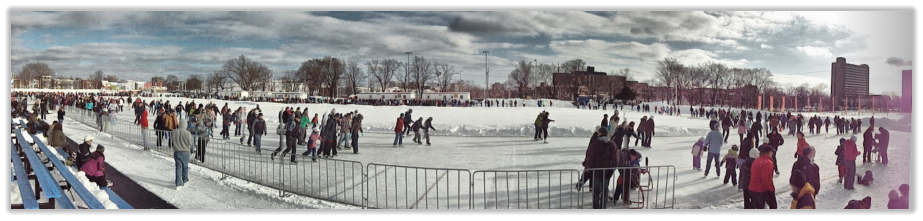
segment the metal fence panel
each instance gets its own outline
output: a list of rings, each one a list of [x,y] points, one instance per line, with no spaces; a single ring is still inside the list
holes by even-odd
[[[580,207],[580,197],[575,188],[575,182],[579,179],[580,171],[576,170],[489,170],[485,171],[475,171],[472,177],[473,183],[473,208],[482,209],[574,209]]]
[[[572,170],[488,170],[471,172],[465,169],[431,168],[378,164],[369,164],[365,167],[361,162],[324,158],[318,158],[316,163],[311,163],[311,156],[296,155],[299,164],[289,163],[290,157],[280,155],[274,162],[270,158],[271,150],[285,143],[267,139],[263,136],[263,153],[258,153],[253,146],[239,144],[237,140],[205,139],[204,162],[197,161],[194,152],[200,143],[195,141],[191,156],[195,164],[223,173],[227,177],[235,177],[278,189],[284,197],[286,192],[309,196],[331,201],[373,208],[402,209],[564,209],[593,208],[592,194],[584,184],[591,179],[593,173],[613,172],[607,189],[615,190],[619,177],[629,177],[631,184],[622,187],[629,197],[629,203],[624,205],[612,204],[614,208],[674,208],[675,166],[655,166]],[[111,135],[125,140],[132,144],[150,148],[151,152],[171,157],[173,153],[170,143],[172,132],[152,129],[142,130],[124,113],[106,128]],[[98,115],[88,110],[67,106],[68,116],[74,120],[99,130]],[[296,149],[306,150],[303,145]]]
[[[471,208],[471,193],[470,189],[471,177],[471,172],[465,169],[431,168],[376,164],[369,164],[366,169],[367,175],[366,183],[367,208],[396,209],[466,209]]]
[[[612,199],[611,203],[607,203],[607,208],[648,209],[672,209],[675,203],[675,189],[676,171],[674,166],[642,166],[640,167],[625,167],[585,169],[579,183],[589,182],[588,188],[588,192],[599,191],[592,187],[594,178],[599,177],[606,177],[609,191],[608,196],[619,199]],[[584,208],[594,208],[593,195],[595,193],[584,193],[581,203]]]

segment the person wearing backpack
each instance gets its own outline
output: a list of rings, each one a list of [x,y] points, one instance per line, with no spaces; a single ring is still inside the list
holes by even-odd
[[[317,129],[313,129],[313,131],[309,138],[307,145],[307,150],[301,155],[306,156],[310,153],[312,158],[312,162],[317,162],[317,147],[321,142],[321,138]]]

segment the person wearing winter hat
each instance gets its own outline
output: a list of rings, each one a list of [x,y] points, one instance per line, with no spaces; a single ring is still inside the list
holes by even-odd
[[[909,204],[907,204],[903,201],[901,196],[898,190],[891,190],[889,193],[889,201],[887,205],[888,209],[909,209]]]
[[[777,205],[774,185],[772,180],[773,176],[773,165],[771,157],[773,151],[768,141],[759,147],[759,157],[754,162],[751,167],[751,179],[749,183],[748,190],[751,191],[751,196],[753,200],[753,207],[756,209],[763,209],[768,205],[770,209],[776,209]]]
[[[790,209],[815,209],[814,188],[807,180],[804,174],[799,170],[795,170],[792,175],[790,179],[790,184],[793,190],[791,194],[793,200]]]
[[[701,136],[698,140],[692,147],[693,167],[694,170],[701,171],[701,159],[702,153],[704,149],[704,144],[705,138]]]
[[[844,188],[848,190],[853,190],[856,179],[856,158],[862,154],[858,149],[856,144],[857,138],[855,135],[852,135],[849,140],[845,141],[844,146],[844,162],[846,169]]]
[[[97,145],[96,151],[92,153],[88,156],[88,160],[80,167],[80,171],[84,172],[86,177],[91,181],[96,183],[100,187],[104,187],[109,186],[109,182],[105,179],[105,172],[104,161],[105,157],[103,153],[105,148],[101,145]]]
[[[839,144],[836,148],[834,153],[837,157],[835,163],[836,166],[837,164],[838,172],[838,180],[837,182],[838,184],[843,182],[843,178],[846,172],[845,157],[844,146],[846,139],[844,138],[840,138],[839,140]]]
[[[76,167],[78,170],[82,168],[83,164],[88,160],[89,160],[90,148],[94,139],[92,136],[87,135],[84,139],[84,143],[78,145],[77,152],[75,153],[71,153],[70,152],[71,156],[75,156],[76,153],[75,161],[76,159]]]
[[[728,150],[728,152],[720,163],[726,165],[726,174],[724,180],[724,184],[728,184],[729,177],[733,185],[736,186],[737,184],[737,170],[736,172],[737,165],[736,161],[737,157],[738,145],[732,145],[731,149]]]

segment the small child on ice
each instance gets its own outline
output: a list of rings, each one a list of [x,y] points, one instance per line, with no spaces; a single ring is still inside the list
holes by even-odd
[[[692,147],[693,167],[694,170],[701,171],[701,158],[704,147],[704,137],[700,137],[700,138]]]
[[[727,184],[729,177],[735,187],[737,184],[737,175],[736,171],[737,163],[736,164],[738,147],[737,145],[733,145],[728,151],[728,152],[719,164],[726,164],[726,175],[724,179],[724,184]]]
[[[317,129],[314,129],[312,133],[309,137],[309,140],[307,144],[308,147],[306,151],[301,154],[304,156],[308,156],[306,155],[311,154],[312,158],[312,162],[317,162],[316,158],[317,156],[317,147],[321,142],[321,138]]]
[[[871,185],[873,180],[874,180],[873,175],[871,171],[867,170],[864,176],[862,175],[858,175],[857,178],[857,183],[863,185],[867,186]]]

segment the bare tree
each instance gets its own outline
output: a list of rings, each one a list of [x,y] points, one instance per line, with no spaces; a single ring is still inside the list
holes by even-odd
[[[411,68],[412,72],[411,81],[414,85],[417,90],[417,94],[421,97],[426,84],[433,79],[436,69],[434,66],[433,62],[427,61],[424,57],[420,56],[414,56],[412,62]]]
[[[17,77],[20,82],[24,82],[28,83],[35,79],[39,79],[44,76],[54,76],[55,72],[46,64],[42,62],[36,62],[34,63],[29,63],[22,67],[21,71]]]
[[[397,73],[398,69],[401,67],[401,63],[396,60],[392,59],[388,59],[386,60],[373,60],[366,65],[370,71],[374,70],[375,72],[370,73],[378,81],[378,85],[381,86],[381,91],[383,92],[387,90],[391,87],[391,81]]]
[[[280,81],[282,90],[286,92],[294,92],[299,91],[300,85],[301,87],[301,82],[300,78],[297,74],[297,70],[289,70],[291,71],[286,71],[284,75],[279,77],[278,80]]]
[[[384,88],[382,80],[382,74],[380,74],[381,70],[382,72],[381,61],[377,59],[373,59],[375,60],[368,61],[365,63],[367,70],[367,72],[366,72],[369,76],[370,80],[373,78],[377,80],[380,86],[380,87]],[[373,86],[371,82],[369,84],[369,88],[370,92],[371,92],[375,91]]]
[[[188,77],[186,81],[186,89],[189,90],[201,90],[203,82],[202,83],[201,77],[197,74],[193,74]]]
[[[406,91],[409,86],[409,84],[413,81],[412,77],[413,73],[413,66],[412,68],[413,61],[408,61],[410,62],[399,62],[399,66],[403,69],[403,73],[397,76],[396,77],[401,89]]]
[[[452,80],[453,75],[458,74],[455,69],[455,67],[446,63],[439,63],[434,65],[437,67],[436,75],[436,79],[443,92],[448,91],[449,85],[453,83]]]
[[[259,62],[250,59],[241,54],[239,57],[227,60],[218,73],[224,75],[239,86],[243,91],[250,91],[260,88],[265,90],[268,83],[270,83],[272,78],[272,70]]]
[[[350,89],[350,94],[354,94],[358,93],[357,88],[360,82],[364,80],[365,76],[362,72],[361,66],[355,61],[348,61],[347,64],[345,79],[347,88]]]
[[[209,90],[209,91],[213,90],[216,92],[225,90],[226,85],[228,81],[228,77],[227,76],[216,71],[211,73],[207,75],[207,77],[205,81],[206,86]]]
[[[322,75],[321,68],[322,59],[318,58],[314,58],[307,61],[303,62],[295,74],[297,80],[304,83],[307,87],[307,91],[309,95],[317,95],[317,93],[320,89],[323,81]]]
[[[92,74],[91,75],[89,79],[92,80],[95,85],[95,89],[96,87],[97,89],[102,87],[102,81],[104,80],[105,76],[103,72],[104,71],[98,70]]]
[[[669,57],[657,62],[656,72],[654,78],[664,85],[669,88],[675,88],[675,90],[678,90],[678,78],[682,75],[685,67],[674,58]],[[673,100],[675,105],[678,98],[676,94],[674,94]]]
[[[174,91],[179,89],[179,82],[180,82],[177,76],[170,74],[172,75],[168,75],[164,80],[164,85],[167,89],[169,91]]]
[[[524,98],[528,91],[532,80],[532,68],[530,64],[523,60],[521,60],[517,65],[513,71],[509,74],[508,79],[508,85],[511,87],[515,87],[517,90],[519,98]]]
[[[712,105],[717,105],[718,91],[720,89],[727,83],[727,80],[729,69],[723,64],[710,61],[704,64],[705,70],[705,74],[708,78],[708,82],[711,87],[712,91]]]
[[[321,67],[320,71],[321,75],[322,85],[321,87],[326,87],[327,91],[326,95],[330,97],[337,97],[337,90],[339,83],[346,71],[346,64],[338,58],[327,56],[321,60]]]
[[[563,63],[563,67],[566,72],[571,73],[569,72],[580,71],[584,71],[586,67],[586,62],[581,59],[577,58],[579,59],[575,59],[569,60]]]

